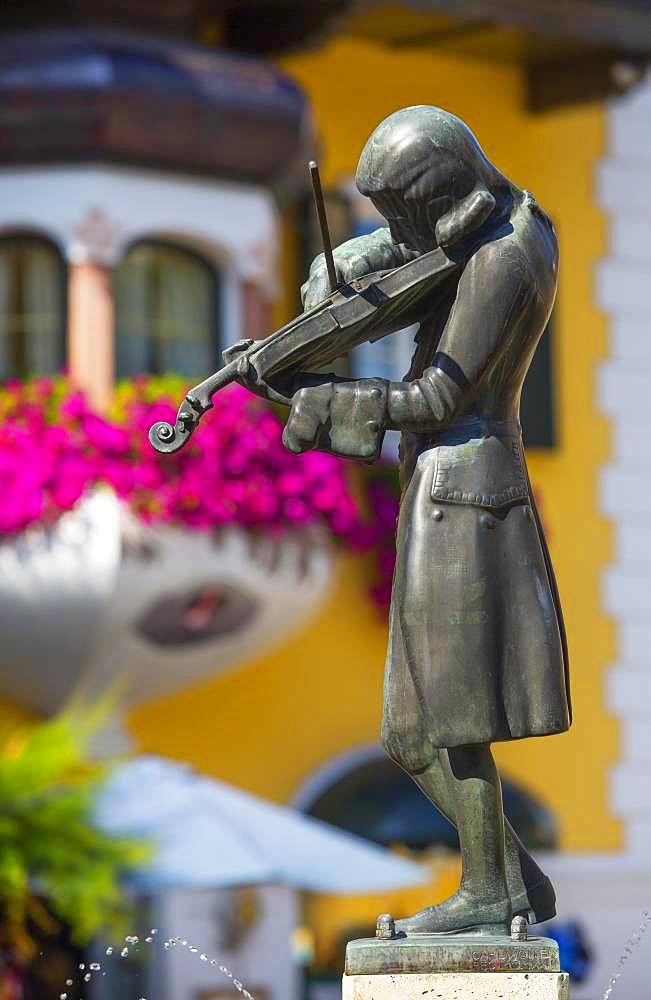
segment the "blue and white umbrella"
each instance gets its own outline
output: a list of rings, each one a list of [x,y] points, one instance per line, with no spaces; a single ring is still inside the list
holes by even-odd
[[[133,887],[147,892],[175,887],[210,888],[272,883],[323,893],[350,894],[387,891],[428,881],[427,869],[367,841],[285,807],[278,806],[220,781],[200,777],[185,765],[147,755],[118,766],[104,786],[96,806],[96,824],[107,833],[150,839],[154,846],[152,857],[136,874]]]

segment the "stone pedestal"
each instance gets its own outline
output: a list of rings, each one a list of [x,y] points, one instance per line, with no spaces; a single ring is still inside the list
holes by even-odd
[[[344,975],[342,1000],[570,1000],[568,977],[566,973],[488,973],[466,972],[462,973],[393,974],[385,975]]]
[[[346,952],[345,974],[343,980],[343,1000],[473,1000],[570,1000],[568,976],[560,970],[558,947],[555,941],[544,937],[513,941],[508,935],[416,935],[403,937],[363,939],[349,942]]]

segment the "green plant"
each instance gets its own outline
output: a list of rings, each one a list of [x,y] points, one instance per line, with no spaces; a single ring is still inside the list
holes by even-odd
[[[83,713],[78,706],[47,722],[5,736],[0,753],[0,914],[4,943],[28,955],[33,946],[29,931],[30,924],[44,931],[55,930],[57,918],[67,924],[74,939],[81,945],[99,931],[111,932],[120,928],[126,912],[119,877],[147,858],[148,847],[142,843],[112,838],[92,826],[93,801],[98,787],[111,765],[91,760],[87,747],[105,712],[102,708]]]

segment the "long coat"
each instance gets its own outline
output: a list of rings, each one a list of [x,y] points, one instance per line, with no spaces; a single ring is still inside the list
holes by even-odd
[[[417,351],[406,382],[391,384],[388,400],[389,425],[402,429],[401,462],[403,489],[397,536],[397,557],[390,616],[390,636],[386,667],[383,740],[390,753],[413,771],[428,764],[433,747],[451,747],[563,732],[571,723],[567,652],[561,608],[549,554],[528,477],[519,424],[520,390],[534,351],[549,316],[556,290],[557,248],[552,226],[529,194],[523,192],[506,225],[490,235],[468,261],[442,319],[422,324]]]

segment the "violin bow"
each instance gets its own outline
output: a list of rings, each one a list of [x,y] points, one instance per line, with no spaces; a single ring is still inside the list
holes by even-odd
[[[331,293],[336,291],[339,283],[337,277],[329,230],[317,161],[313,160],[309,162],[309,167],[316,210],[319,223],[324,254],[330,286]]]

